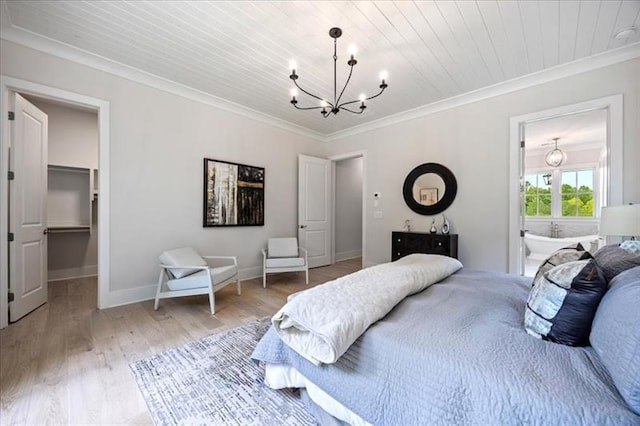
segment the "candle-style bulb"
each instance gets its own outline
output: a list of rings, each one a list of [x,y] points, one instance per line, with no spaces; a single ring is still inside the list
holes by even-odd
[[[364,94],[360,94],[359,99],[362,103],[364,103],[366,99],[366,95]]]
[[[290,60],[289,63],[289,68],[293,74],[295,72],[297,68],[297,64],[295,60]]]
[[[379,75],[380,80],[384,82],[388,78],[388,74],[387,71],[381,71]]]
[[[290,91],[290,96],[295,99],[295,98],[298,94],[298,93],[297,89],[293,88]]]

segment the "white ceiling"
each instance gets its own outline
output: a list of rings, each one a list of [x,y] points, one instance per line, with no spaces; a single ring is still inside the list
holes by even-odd
[[[592,148],[604,148],[607,140],[607,110],[601,109],[543,120],[525,125],[525,135],[527,151],[539,149],[550,151],[554,144],[553,138],[559,138],[558,147],[565,150]]]
[[[622,28],[640,25],[640,1],[557,1],[484,1],[477,1],[285,2],[125,1],[3,1],[3,34],[12,29],[24,30],[172,81],[325,135],[435,102],[638,42],[640,31],[622,40],[613,35]],[[364,115],[352,115],[346,112],[323,119],[318,111],[297,111],[289,102],[289,61],[294,58],[298,62],[299,85],[323,97],[331,97],[333,92],[333,42],[327,31],[334,26],[342,27],[344,33],[338,41],[338,81],[344,81],[348,70],[346,50],[351,43],[358,45],[358,60],[350,86],[344,96],[355,99],[361,93],[372,94],[377,91],[379,70],[388,71],[388,89],[382,96],[370,102]],[[300,106],[314,106],[315,102],[299,95]]]

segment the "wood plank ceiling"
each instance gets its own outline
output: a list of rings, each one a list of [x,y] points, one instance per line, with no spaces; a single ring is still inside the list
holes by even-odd
[[[620,40],[613,36],[621,29],[640,25],[640,0],[573,1],[422,1],[285,2],[265,1],[243,2],[167,1],[12,1],[5,3],[11,25],[190,87],[326,135],[374,120],[640,41],[640,31]],[[338,41],[338,81],[344,81],[347,74],[347,46],[356,43],[358,63],[345,96],[356,99],[361,92],[370,95],[377,91],[379,70],[387,70],[389,87],[381,97],[372,101],[363,115],[352,115],[346,112],[325,119],[316,111],[297,111],[289,102],[289,61],[294,58],[298,64],[299,83],[308,90],[330,98],[333,92],[333,42],[327,31],[334,26],[342,27],[344,33]],[[300,106],[315,106],[317,102],[300,95]]]

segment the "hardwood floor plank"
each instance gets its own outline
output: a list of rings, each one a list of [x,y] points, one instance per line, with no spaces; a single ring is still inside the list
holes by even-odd
[[[286,273],[269,275],[266,289],[262,288],[262,278],[243,281],[241,297],[236,295],[234,286],[229,286],[216,293],[216,314],[211,316],[206,295],[162,300],[158,311],[153,310],[153,300],[104,310],[96,309],[97,286],[95,277],[55,282],[49,285],[49,302],[0,332],[0,425],[51,424],[154,424],[128,366],[131,362],[240,325],[252,320],[273,315],[286,301],[288,295],[361,269],[361,259],[352,259],[329,266],[310,270],[310,284],[305,286],[303,273]]]

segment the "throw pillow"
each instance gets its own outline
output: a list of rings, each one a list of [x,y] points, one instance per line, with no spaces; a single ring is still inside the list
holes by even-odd
[[[540,265],[534,277],[533,283],[535,283],[542,275],[550,270],[554,267],[571,261],[587,259],[592,257],[590,253],[584,249],[580,242],[575,244],[565,247],[554,252]]]
[[[611,281],[609,289],[603,298],[597,310],[593,323],[590,340],[594,349],[610,375],[617,389],[635,413],[640,414],[640,325],[640,310],[637,305],[640,300],[640,267],[635,267],[619,274]]]
[[[535,283],[529,295],[525,311],[525,328],[528,333],[536,337],[562,344],[572,346],[585,346],[589,344],[589,336],[593,319],[600,301],[607,290],[607,283],[602,272],[593,259],[568,262],[555,267],[540,277]]]
[[[640,255],[640,240],[627,240],[620,244],[620,248],[621,248],[633,254]]]
[[[617,245],[606,245],[597,251],[594,255],[596,261],[603,272],[607,281],[610,282],[615,276],[624,271],[640,265],[640,255],[638,254],[631,253]]]

